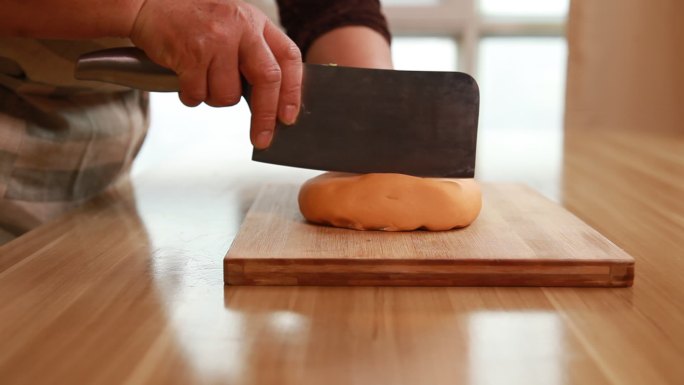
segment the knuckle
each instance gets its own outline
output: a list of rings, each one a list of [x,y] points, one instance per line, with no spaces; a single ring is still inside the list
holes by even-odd
[[[194,107],[200,104],[201,102],[202,101],[195,100],[187,97],[182,94],[180,94],[180,99],[183,104],[189,107]]]
[[[301,94],[301,89],[300,85],[296,84],[291,84],[287,86],[281,88],[281,94],[285,96],[286,97],[292,97],[292,98],[296,97]]]
[[[250,11],[248,7],[244,4],[241,4],[237,6],[232,10],[232,14],[235,20],[239,20],[243,22],[248,22],[252,21],[252,16]]]
[[[274,112],[254,112],[252,116],[252,120],[253,122],[265,124],[274,122],[276,119],[276,113]]]
[[[301,52],[296,44],[292,42],[289,42],[284,54],[284,59],[288,61],[293,61],[298,62],[302,60]]]
[[[179,72],[180,94],[182,100],[192,100],[202,102],[207,96],[206,81],[205,83],[206,74],[205,76],[206,70],[197,70],[193,68],[186,68],[180,71]]]
[[[240,96],[230,95],[220,95],[222,96],[211,97],[209,102],[207,103],[213,106],[233,106],[239,103],[240,100]]]
[[[227,106],[233,106],[239,103],[241,99],[241,95],[239,94],[235,95],[230,95],[226,96],[223,100]]]
[[[280,68],[277,64],[273,63],[267,65],[260,73],[260,79],[263,83],[270,84],[280,83],[282,79],[282,72]]]
[[[225,33],[225,27],[224,23],[220,22],[219,20],[213,19],[211,21],[207,22],[206,27],[208,32],[213,38],[217,38],[222,37]]]
[[[200,91],[195,89],[190,89],[192,90],[182,90],[180,94],[181,98],[184,102],[199,104],[201,102],[205,99],[205,95]]]
[[[253,12],[249,5],[243,3],[234,8],[232,15],[234,21],[235,19],[235,24],[243,26],[243,33],[246,32],[249,34],[256,35],[257,33],[257,29],[256,27],[257,23]]]
[[[186,55],[184,55],[185,62],[191,65],[193,63],[204,62],[203,58],[207,51],[208,40],[204,37],[195,37],[186,44]]]

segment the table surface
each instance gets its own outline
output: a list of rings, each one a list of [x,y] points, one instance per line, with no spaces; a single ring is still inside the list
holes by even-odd
[[[148,168],[134,172],[131,183],[124,182],[83,207],[0,247],[0,383],[5,384],[354,384],[684,384],[684,136],[657,136],[623,133],[576,132],[565,134],[562,174],[546,188],[568,208],[636,258],[636,279],[632,289],[533,288],[289,287],[224,287],[221,262],[257,190],[264,182],[300,182],[315,173],[247,162],[249,149],[226,151],[219,139],[191,141]],[[488,165],[487,155],[477,161]]]

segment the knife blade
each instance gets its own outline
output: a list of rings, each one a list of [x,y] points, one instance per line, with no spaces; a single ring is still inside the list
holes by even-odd
[[[479,107],[479,91],[476,81],[468,74],[456,72],[399,71],[304,64],[302,89],[302,107],[297,121],[292,127],[278,123],[270,147],[264,150],[254,150],[252,159],[256,161],[303,168],[358,173],[382,172],[431,177],[474,177]],[[99,51],[84,55],[77,62],[75,73],[77,79],[103,81],[150,91],[178,91],[178,80],[175,73],[154,63],[140,49],[127,47]],[[251,88],[243,77],[243,94],[248,103]]]

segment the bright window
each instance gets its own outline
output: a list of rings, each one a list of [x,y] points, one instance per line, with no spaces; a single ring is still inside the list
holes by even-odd
[[[455,39],[448,37],[395,37],[393,41],[392,54],[393,62],[396,69],[401,70],[455,71],[457,69],[458,57],[458,48]]]
[[[522,18],[533,17],[564,18],[567,13],[569,0],[479,0],[479,7],[482,14],[486,16],[503,17],[524,17]]]

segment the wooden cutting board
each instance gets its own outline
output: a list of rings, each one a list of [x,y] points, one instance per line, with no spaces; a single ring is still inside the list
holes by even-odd
[[[410,232],[359,231],[320,226],[307,223],[300,214],[297,203],[298,185],[267,185],[259,193],[224,260],[224,281],[231,285],[314,285],[367,286],[373,285],[400,286],[592,286],[615,287],[632,285],[634,273],[634,259],[603,236],[563,208],[523,185],[509,184],[483,184],[484,203],[481,214],[472,225],[464,229],[441,232],[414,231]]]

